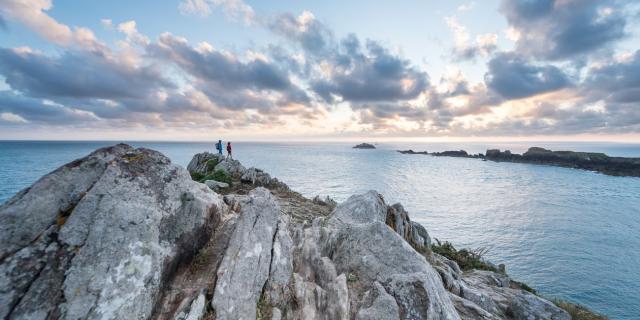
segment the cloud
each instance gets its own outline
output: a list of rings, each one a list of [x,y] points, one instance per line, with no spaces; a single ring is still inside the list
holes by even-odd
[[[637,50],[627,61],[615,61],[603,66],[591,68],[588,73],[585,83],[585,87],[584,94],[586,95],[605,99],[610,102],[619,103],[640,103],[640,50]]]
[[[12,0],[5,0],[0,3],[0,15],[4,15],[10,19],[18,21],[50,42],[66,47],[75,46],[86,50],[101,51],[105,50],[105,45],[97,40],[94,34],[90,29],[79,27],[71,28],[57,21],[44,12],[52,9],[52,4],[51,0],[34,0],[30,1]]]
[[[474,42],[471,41],[471,37],[465,27],[459,23],[455,17],[447,17],[445,20],[448,26],[452,31],[454,35],[454,44],[453,53],[455,60],[461,61],[468,60],[474,60],[479,56],[486,57],[488,56],[497,49],[497,45],[498,35],[492,33],[477,35]]]
[[[578,1],[556,0],[503,0],[500,9],[513,29],[511,33],[519,35],[516,42],[518,53],[541,59],[568,59],[580,55],[588,54],[598,49],[605,48],[626,35],[625,29],[626,23],[622,2],[614,0],[584,0]]]
[[[167,80],[156,66],[132,67],[93,53],[67,51],[58,57],[52,57],[26,49],[12,49],[0,48],[0,72],[6,79],[6,83],[14,89],[33,96],[44,97],[86,97],[110,99],[125,97],[139,97],[159,88],[170,88],[174,86]]]
[[[0,17],[0,29],[3,30],[7,30],[7,25],[5,20],[1,14]]]
[[[149,46],[148,50],[151,55],[174,63],[189,75],[193,77],[210,97],[228,107],[238,109],[252,107],[266,109],[272,108],[275,101],[282,104],[297,103],[303,103],[308,104],[310,101],[305,92],[292,83],[287,70],[281,66],[269,61],[258,58],[243,61],[231,53],[214,49],[210,46],[191,47],[185,39],[166,33],[161,35],[157,42]],[[280,99],[274,95],[280,95]]]
[[[37,99],[24,96],[8,91],[0,91],[0,113],[3,114],[3,120],[10,121],[17,123],[21,122],[24,123],[31,122],[52,124],[57,125],[73,124],[93,122],[99,119],[96,116],[89,112],[66,107],[45,99]]]
[[[313,55],[323,55],[327,54],[329,50],[333,50],[333,34],[331,30],[321,22],[320,23],[310,11],[304,11],[297,17],[289,13],[284,13],[277,16],[269,22],[268,27],[271,31],[284,37],[298,44],[307,52]]]
[[[513,53],[500,53],[492,58],[488,64],[488,70],[485,76],[485,81],[488,87],[495,91],[505,98],[510,99],[518,99],[532,96],[538,94],[562,89],[573,85],[567,75],[560,69],[552,65],[538,66],[531,63]]]
[[[241,21],[248,25],[256,24],[256,15],[252,7],[241,0],[182,0],[179,5],[180,11],[184,14],[194,14],[202,16],[209,16],[212,12],[214,8],[221,7],[224,14],[233,21]]]

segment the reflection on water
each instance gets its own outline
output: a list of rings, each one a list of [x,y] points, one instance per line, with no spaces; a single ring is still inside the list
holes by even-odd
[[[262,168],[305,195],[328,195],[341,202],[350,195],[372,189],[378,190],[389,203],[401,202],[410,213],[412,218],[426,226],[432,237],[451,241],[458,247],[486,247],[490,249],[488,256],[494,263],[506,263],[510,274],[538,289],[545,295],[572,300],[607,314],[613,319],[632,319],[640,313],[640,277],[638,273],[640,238],[640,178],[613,177],[585,171],[546,166],[415,155],[402,155],[393,150],[400,149],[439,151],[464,149],[471,153],[483,152],[488,148],[508,149],[520,153],[532,144],[515,143],[433,144],[381,144],[377,150],[356,150],[343,143],[306,144],[300,143],[276,144],[236,143],[233,154],[246,165]],[[46,142],[14,143],[0,142],[0,202],[32,183],[43,174],[100,146],[113,143],[87,142]],[[535,145],[555,149],[602,152],[619,156],[640,156],[640,145],[595,143],[536,143]],[[159,143],[146,142],[132,144],[160,150],[184,167],[194,153],[213,149],[213,144],[191,143]]]

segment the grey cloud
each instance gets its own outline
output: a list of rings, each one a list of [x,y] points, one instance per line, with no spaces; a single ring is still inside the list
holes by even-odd
[[[290,81],[287,69],[274,63],[257,59],[245,62],[230,54],[214,50],[199,50],[189,45],[186,40],[169,34],[163,34],[157,43],[152,44],[147,48],[150,55],[172,62],[201,83],[197,85],[211,98],[226,107],[235,109],[252,108],[269,108],[276,107],[272,102],[248,93],[265,91],[279,94],[283,97],[278,101],[283,104],[292,103],[309,103],[310,99],[303,90],[295,85]]]
[[[51,102],[46,102],[42,99],[37,99],[20,95],[10,91],[0,91],[0,112],[8,112],[19,116],[30,122],[44,123],[56,125],[87,123],[95,122],[99,119],[91,113],[71,108]]]
[[[385,48],[373,41],[368,41],[366,47],[367,51],[366,55],[359,50],[359,46],[352,44],[347,46],[346,52],[334,55],[339,58],[334,60],[334,71],[330,77],[312,81],[312,89],[328,102],[334,102],[333,95],[338,96],[344,100],[356,102],[375,101],[390,101],[407,100],[415,98],[429,86],[427,74],[411,66],[409,61],[392,54]]]
[[[160,87],[173,87],[171,83],[163,77],[158,69],[152,66],[144,67],[128,67],[93,53],[67,51],[59,57],[50,57],[42,54],[25,51],[20,52],[14,49],[0,48],[0,73],[6,78],[6,82],[14,89],[33,96],[46,97],[56,97],[97,98],[112,99],[122,97],[138,97],[143,96]]]
[[[571,85],[571,81],[562,70],[552,65],[538,66],[529,63],[529,62],[513,53],[501,53],[493,57],[488,64],[488,70],[485,76],[485,82],[487,86],[505,98],[510,99],[518,99],[565,88]]]
[[[610,102],[623,103],[640,103],[640,50],[637,50],[627,62],[614,62],[608,65],[598,68],[594,68],[589,71],[587,78],[585,82],[584,94],[605,99]]]
[[[521,53],[544,59],[568,59],[577,55],[586,54],[609,45],[625,36],[626,18],[622,12],[624,8],[624,2],[613,0],[591,0],[571,1],[549,0],[503,0],[501,4],[501,11],[506,17],[510,25],[520,32],[521,36],[517,43],[517,51]],[[605,8],[611,8],[612,12],[603,15]]]
[[[319,21],[309,12],[305,12],[298,17],[296,17],[290,13],[284,13],[278,15],[268,23],[268,28],[277,34],[297,43],[306,51],[312,54],[321,55],[332,49],[333,34],[329,28]]]

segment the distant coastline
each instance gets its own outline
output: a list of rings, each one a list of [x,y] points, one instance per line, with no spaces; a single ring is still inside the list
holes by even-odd
[[[625,176],[640,177],[640,158],[616,157],[611,157],[603,153],[564,151],[554,151],[538,147],[530,147],[528,151],[522,154],[511,153],[509,150],[502,151],[498,149],[488,149],[486,153],[470,154],[464,150],[454,151],[434,152],[407,150],[396,150],[400,153],[414,155],[418,154],[435,156],[456,157],[471,158],[487,160],[498,162],[510,162],[536,164],[548,165],[586,170],[593,171],[614,176]]]

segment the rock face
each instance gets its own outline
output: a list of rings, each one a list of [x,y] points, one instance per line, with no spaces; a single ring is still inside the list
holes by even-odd
[[[377,148],[373,145],[368,143],[362,143],[353,147],[353,148],[358,149],[375,149]]]
[[[81,318],[102,319],[150,318],[155,302],[167,279],[183,259],[187,259],[206,242],[224,207],[221,197],[211,192],[203,185],[193,182],[185,170],[170,163],[169,159],[157,152],[145,149],[134,149],[124,144],[98,150],[87,157],[74,161],[45,176],[29,188],[16,195],[0,208],[0,231],[2,259],[0,263],[0,317],[37,319],[52,318],[75,319]]]
[[[521,155],[512,153],[508,150],[502,152],[496,149],[487,150],[485,157],[487,160],[551,165],[588,170],[616,176],[631,176],[640,177],[640,158],[610,157],[602,153],[596,153],[565,151],[553,151],[537,147],[531,147],[528,151]]]
[[[524,291],[505,274],[483,271],[462,272],[456,263],[432,252],[429,234],[423,226],[412,221],[401,204],[390,205],[375,191],[353,196],[337,206],[330,198],[309,200],[289,191],[287,186],[258,169],[246,169],[236,160],[220,160],[212,154],[197,154],[189,165],[190,171],[207,174],[215,162],[234,177],[234,185],[247,186],[222,197],[203,184],[191,180],[187,171],[171,164],[167,158],[154,151],[118,145],[94,152],[47,175],[0,207],[0,318],[16,319],[368,319],[569,319],[568,314],[546,300]],[[305,210],[326,210],[325,214],[302,219],[294,213],[306,205]],[[295,197],[290,202],[280,197]],[[289,204],[285,211],[279,204]]]

